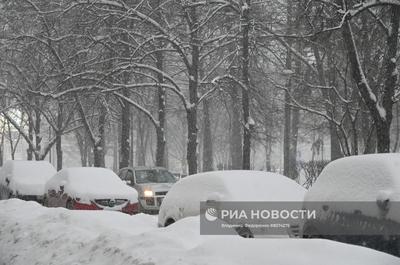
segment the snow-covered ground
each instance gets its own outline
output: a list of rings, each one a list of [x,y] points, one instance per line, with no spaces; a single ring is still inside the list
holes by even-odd
[[[60,208],[45,208],[34,202],[26,202],[15,199],[0,202],[0,265],[52,264],[63,265],[79,265],[83,264],[98,265],[117,265],[121,264],[150,265],[157,264],[170,265],[193,265],[201,264],[224,265],[238,264],[291,265],[400,265],[400,259],[383,253],[360,247],[323,240],[281,239],[246,239],[235,236],[199,236],[199,217],[186,218],[166,228],[158,228],[156,216],[142,215],[130,216],[118,212],[102,211],[72,211]]]

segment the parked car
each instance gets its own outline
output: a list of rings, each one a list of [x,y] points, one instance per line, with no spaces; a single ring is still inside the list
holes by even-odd
[[[52,207],[65,207],[69,209],[80,210],[110,210],[123,212],[129,214],[134,214],[138,212],[138,195],[135,189],[128,186],[122,181],[118,177],[113,171],[103,168],[81,167],[79,168],[71,168],[63,169],[53,176],[46,184],[46,188],[47,192],[45,200],[45,206]]]
[[[400,256],[400,154],[372,154],[368,155],[352,156],[336,160],[328,164],[323,170],[314,184],[306,194],[304,204],[305,208],[313,207],[318,209],[317,219],[305,221],[302,232],[304,238],[323,238],[332,239],[343,242],[357,244],[388,252]]]
[[[164,198],[172,186],[176,181],[175,177],[166,169],[161,167],[137,167],[131,168],[127,167],[120,170],[118,174],[121,179],[128,185],[136,189],[139,195],[139,201],[140,211],[146,213],[153,214],[157,214]]]
[[[215,171],[196,174],[182,179],[173,186],[165,198],[161,206],[158,218],[158,226],[165,227],[183,218],[190,216],[196,216],[200,214],[200,201],[209,201],[213,202],[222,201],[284,201],[289,202],[293,201],[301,203],[303,199],[306,190],[294,181],[282,175],[276,173],[257,171],[236,170],[232,171]],[[244,234],[238,233],[246,237],[252,237],[251,232],[246,230]]]
[[[56,173],[56,169],[47,161],[23,161],[11,160],[5,162],[0,172],[0,195],[1,199],[16,198],[27,200],[32,200],[41,203],[43,202],[43,196],[45,193],[45,183]]]

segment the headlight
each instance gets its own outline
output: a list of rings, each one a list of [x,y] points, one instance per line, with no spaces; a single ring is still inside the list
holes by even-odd
[[[153,195],[153,191],[149,190],[145,190],[144,193],[144,197],[152,197]]]

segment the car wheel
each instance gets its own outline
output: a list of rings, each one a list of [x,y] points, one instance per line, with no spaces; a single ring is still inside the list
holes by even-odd
[[[66,203],[66,208],[70,210],[73,210],[74,209],[73,204],[73,203],[72,199],[68,199]]]
[[[244,226],[240,227],[235,229],[239,236],[243,237],[244,238],[254,238],[254,236],[250,229],[247,227],[242,227]]]
[[[175,221],[175,220],[171,218],[168,218],[165,223],[164,226],[165,227],[166,227],[176,222]]]

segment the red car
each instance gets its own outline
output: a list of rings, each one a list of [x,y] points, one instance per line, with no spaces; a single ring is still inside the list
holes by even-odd
[[[50,207],[65,207],[69,209],[80,210],[107,210],[118,211],[130,214],[135,214],[139,212],[138,195],[136,190],[126,185],[115,173],[108,169],[102,168],[83,167],[79,168],[69,168],[61,170],[50,179],[46,184],[46,189],[47,193],[44,200],[44,205]]]

